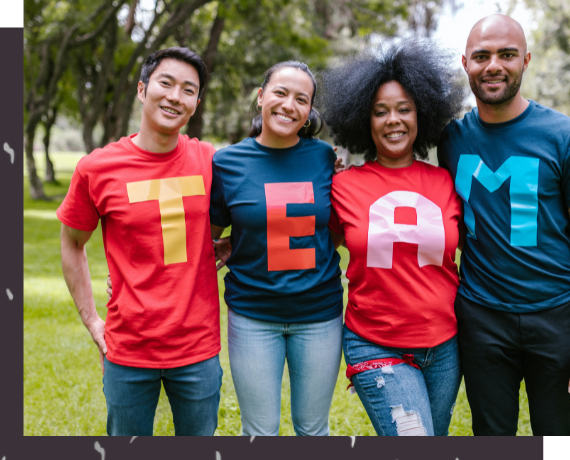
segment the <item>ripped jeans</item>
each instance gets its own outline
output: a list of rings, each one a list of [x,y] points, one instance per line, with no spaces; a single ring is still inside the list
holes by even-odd
[[[359,397],[376,431],[379,436],[443,436],[447,435],[453,409],[461,381],[461,375],[457,336],[433,348],[389,348],[372,343],[351,331],[345,324],[343,334],[343,347],[346,363],[352,365],[368,361],[387,358],[397,358],[402,359],[404,354],[414,354],[413,362],[419,366],[421,370],[404,363],[365,371],[352,376],[352,381]]]

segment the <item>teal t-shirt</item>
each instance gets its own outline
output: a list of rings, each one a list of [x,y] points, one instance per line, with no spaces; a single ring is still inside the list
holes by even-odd
[[[437,152],[440,165],[449,169],[455,181],[456,190],[463,199],[467,236],[461,259],[461,282],[458,293],[472,301],[495,309],[519,313],[537,311],[570,303],[570,218],[568,212],[570,205],[570,118],[558,112],[530,100],[528,108],[519,116],[509,122],[490,124],[481,120],[475,108],[462,119],[451,122],[445,130]]]

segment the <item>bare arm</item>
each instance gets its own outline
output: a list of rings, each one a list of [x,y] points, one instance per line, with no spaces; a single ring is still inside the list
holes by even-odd
[[[217,263],[218,259],[220,261],[217,265],[218,272],[225,264],[227,260],[231,255],[232,249],[229,237],[219,239],[223,233],[224,228],[210,223],[211,231],[211,235],[214,243],[215,259]]]
[[[332,231],[329,226],[329,232],[333,241],[333,242],[335,249],[339,249],[337,248],[345,243],[345,239],[344,235],[341,235],[333,231]]]
[[[61,247],[62,267],[65,281],[83,322],[90,333],[99,350],[102,373],[104,373],[104,355],[108,352],[104,337],[105,323],[97,313],[93,296],[91,282],[85,245],[93,233],[74,229],[62,224],[61,233]]]

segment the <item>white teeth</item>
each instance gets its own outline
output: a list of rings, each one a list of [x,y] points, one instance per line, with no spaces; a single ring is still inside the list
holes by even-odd
[[[293,119],[291,118],[289,118],[279,114],[276,114],[277,117],[285,121],[293,121]]]
[[[503,81],[505,80],[498,80],[494,81],[487,81],[487,83],[498,83]]]
[[[401,137],[405,134],[403,133],[395,133],[393,134],[389,134],[384,137],[392,138],[396,138]]]
[[[162,108],[162,109],[170,113],[174,114],[178,114],[178,112],[169,108],[163,107]]]

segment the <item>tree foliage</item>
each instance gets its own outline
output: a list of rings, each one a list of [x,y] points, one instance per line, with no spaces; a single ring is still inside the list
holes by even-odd
[[[525,83],[523,87],[524,95],[570,116],[570,4],[565,0],[529,0],[525,3],[535,12],[538,19],[538,27],[534,32],[530,43],[531,61],[525,76]]]
[[[151,52],[164,47],[176,45],[189,47],[203,56],[212,74],[199,108],[188,124],[187,131],[192,136],[235,143],[245,136],[251,120],[250,105],[265,70],[276,62],[292,59],[304,61],[317,72],[326,66],[332,57],[355,51],[373,33],[391,36],[408,29],[428,36],[434,28],[443,3],[456,4],[453,0],[124,0],[25,0],[25,94],[26,152],[32,197],[45,198],[33,159],[33,142],[38,125],[43,125],[48,168],[51,163],[48,155],[51,127],[59,114],[80,122],[86,152],[127,135],[136,97],[136,88],[143,60]],[[52,168],[45,179],[55,179]]]

